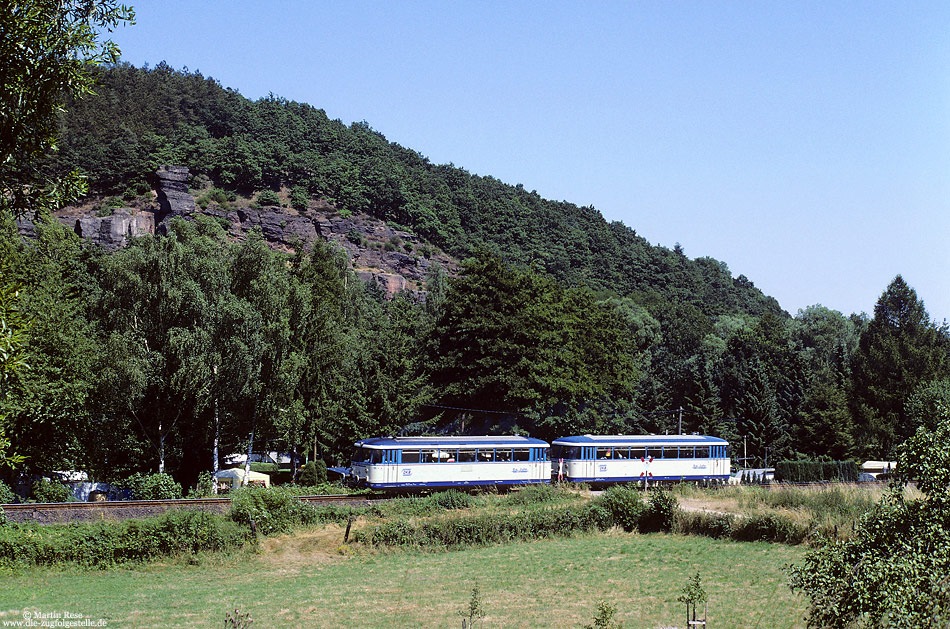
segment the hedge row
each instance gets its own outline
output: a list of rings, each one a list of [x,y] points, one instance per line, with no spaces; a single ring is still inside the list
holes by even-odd
[[[161,557],[238,548],[256,537],[255,533],[266,535],[290,530],[298,526],[332,521],[345,522],[356,513],[352,507],[318,506],[301,502],[293,491],[280,488],[247,488],[234,493],[230,512],[224,516],[199,511],[171,511],[153,518],[52,525],[5,523],[0,510],[0,566],[11,567],[75,564],[91,567],[106,567],[125,562],[146,561]]]
[[[807,460],[791,461],[785,460],[775,464],[775,477],[776,481],[793,482],[810,482],[831,481],[856,482],[859,476],[860,471],[856,461],[813,461]]]
[[[391,519],[375,527],[357,532],[353,541],[375,546],[407,546],[447,548],[504,543],[519,540],[566,536],[598,529],[603,531],[618,525],[628,531],[637,530],[644,532],[672,530],[677,509],[675,497],[666,492],[653,492],[648,503],[644,503],[639,490],[625,487],[613,487],[598,498],[583,506],[554,507],[517,513],[465,515],[418,523],[414,523],[406,518]]]
[[[250,538],[247,529],[221,516],[198,511],[171,511],[157,517],[138,520],[107,521],[61,525],[47,525],[7,523],[0,526],[0,567],[20,567],[42,565],[52,566],[67,563],[93,567],[106,567],[129,561],[144,561],[165,556],[231,549],[242,545]]]
[[[730,539],[736,541],[762,541],[795,545],[803,542],[811,533],[810,527],[773,514],[746,516],[737,516],[729,514],[682,512],[677,513],[674,531],[683,534],[702,535],[719,539]]]

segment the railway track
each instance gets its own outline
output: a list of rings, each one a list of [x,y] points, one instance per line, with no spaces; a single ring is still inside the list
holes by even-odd
[[[64,523],[79,521],[116,520],[147,517],[160,514],[173,509],[184,509],[223,513],[230,507],[231,498],[214,498],[163,500],[108,501],[56,503],[0,504],[9,522],[36,522],[42,524]],[[311,503],[327,503],[348,504],[354,506],[366,506],[379,497],[372,496],[331,495],[299,496],[300,501]]]

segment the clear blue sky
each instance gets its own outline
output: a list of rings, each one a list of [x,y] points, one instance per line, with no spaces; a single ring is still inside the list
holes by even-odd
[[[125,60],[138,66],[162,62],[199,71],[255,100],[270,93],[313,105],[346,122],[365,120],[388,138],[431,158],[537,191],[547,198],[594,206],[610,220],[621,221],[652,242],[672,248],[679,241],[689,257],[711,256],[728,263],[734,276],[744,274],[791,313],[816,303],[844,312],[872,312],[877,299],[897,273],[916,289],[934,320],[950,317],[950,2],[542,2],[378,2],[133,0],[138,22],[113,34]]]

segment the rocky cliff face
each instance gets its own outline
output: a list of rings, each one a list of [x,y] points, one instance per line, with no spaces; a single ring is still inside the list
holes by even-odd
[[[188,168],[179,166],[164,166],[155,173],[156,187],[153,201],[135,207],[117,208],[109,216],[98,216],[94,208],[66,208],[56,217],[81,236],[110,251],[125,247],[131,238],[148,234],[167,235],[170,222],[176,218],[191,220],[198,214],[214,217],[225,226],[230,237],[242,241],[250,229],[259,228],[265,239],[273,248],[288,251],[301,247],[306,248],[318,238],[334,242],[346,250],[352,267],[364,281],[377,283],[389,297],[401,291],[410,291],[422,299],[425,279],[433,264],[439,264],[453,275],[459,268],[454,260],[418,239],[414,234],[392,229],[384,223],[365,215],[341,216],[335,209],[323,202],[313,203],[306,210],[298,211],[280,207],[236,207],[232,204],[209,204],[204,208],[197,207],[188,185],[190,178]],[[25,220],[19,224],[21,234],[33,236],[33,224]]]

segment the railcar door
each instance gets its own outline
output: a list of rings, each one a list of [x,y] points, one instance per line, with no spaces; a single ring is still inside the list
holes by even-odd
[[[391,486],[401,481],[397,477],[399,457],[402,451],[395,449],[387,449],[381,451],[381,461],[378,467],[380,472],[380,483],[387,486]]]

